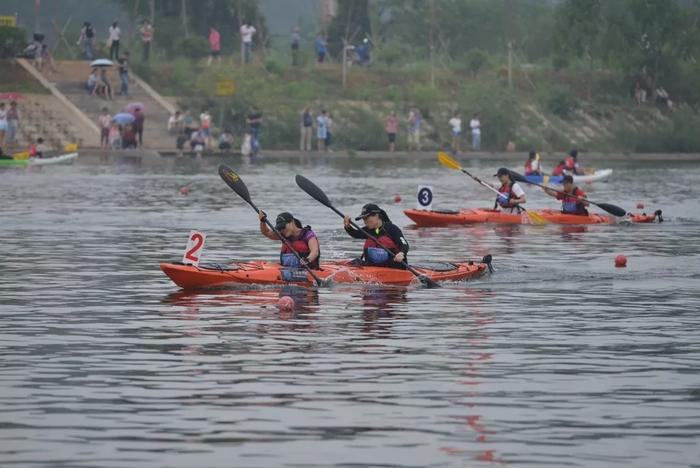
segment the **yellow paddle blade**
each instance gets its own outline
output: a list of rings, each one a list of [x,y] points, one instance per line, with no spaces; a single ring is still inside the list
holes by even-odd
[[[548,224],[548,223],[547,219],[543,217],[543,216],[536,212],[530,211],[526,211],[526,213],[529,218],[532,222],[533,224],[540,225]]]
[[[25,151],[24,152],[20,152],[13,155],[13,158],[17,160],[25,160],[29,158],[29,152]]]
[[[69,152],[76,152],[78,149],[78,145],[75,143],[69,143],[64,146],[64,151]]]
[[[549,183],[550,176],[548,175],[544,175],[543,178],[543,182],[541,182],[545,185]]]
[[[441,151],[442,152],[438,152],[438,159],[440,163],[447,167],[451,169],[458,170],[462,169],[461,165],[453,158],[446,153]]]

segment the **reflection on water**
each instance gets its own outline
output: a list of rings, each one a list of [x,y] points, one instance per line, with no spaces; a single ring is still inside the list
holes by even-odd
[[[158,270],[159,261],[180,259],[190,229],[208,233],[203,262],[277,258],[277,245],[260,237],[256,215],[217,177],[215,163],[174,161],[164,169],[128,166],[73,166],[35,172],[0,173],[0,180],[11,200],[3,205],[0,235],[3,239],[0,323],[2,338],[0,457],[3,466],[362,466],[691,466],[698,461],[700,364],[698,341],[700,297],[700,209],[688,190],[700,175],[699,165],[615,167],[616,180],[585,188],[595,199],[631,208],[639,201],[663,208],[668,222],[661,225],[576,226],[456,226],[445,228],[411,228],[403,215],[418,185],[436,181],[435,207],[491,206],[491,193],[431,162],[372,161],[372,175],[352,161],[329,158],[321,165],[310,159],[298,165],[263,160],[232,166],[241,172],[257,205],[269,213],[290,210],[319,234],[324,258],[357,257],[362,246],[345,235],[340,219],[296,188],[292,178],[297,171],[318,182],[341,210],[354,215],[369,200],[381,204],[410,240],[412,261],[451,261],[494,256],[494,275],[433,290],[340,284],[330,288],[233,288],[194,293],[181,292]],[[557,203],[537,190],[529,190],[528,206],[555,207]],[[478,175],[490,175],[503,161],[469,163]],[[614,268],[613,259],[620,252],[629,257],[628,268]],[[293,309],[279,309],[281,296],[293,297]],[[641,200],[628,200],[630,183]],[[409,202],[393,204],[395,193]],[[190,181],[188,196],[178,190]]]

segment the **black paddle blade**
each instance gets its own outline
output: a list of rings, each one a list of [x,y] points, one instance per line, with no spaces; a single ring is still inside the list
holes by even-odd
[[[621,217],[625,216],[627,212],[622,208],[618,206],[606,203],[595,203],[596,205],[597,206],[606,211],[609,213],[613,214],[615,216]]]
[[[241,179],[240,176],[227,166],[223,164],[219,166],[218,171],[220,176],[232,190],[233,190],[244,200],[248,203],[252,204],[248,190],[246,186]]]
[[[313,198],[328,207],[332,207],[331,202],[323,191],[317,186],[313,182],[301,175],[297,174],[295,177],[295,181],[299,187]]]
[[[441,285],[436,282],[427,276],[421,275],[417,277],[419,278],[419,280],[429,289],[437,288],[441,288]]]

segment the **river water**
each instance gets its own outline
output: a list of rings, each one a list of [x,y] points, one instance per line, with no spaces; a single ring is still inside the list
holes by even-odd
[[[430,161],[334,159],[305,161],[230,162],[244,179],[256,204],[272,214],[288,209],[318,232],[325,258],[354,256],[362,247],[343,233],[340,218],[296,188],[293,175],[300,172],[321,186],[340,210],[355,215],[366,201],[381,203],[412,244],[410,260],[459,260],[493,254],[496,272],[487,277],[438,289],[341,286],[316,291],[257,288],[184,294],[159,271],[159,261],[180,261],[190,229],[207,233],[204,261],[276,258],[279,246],[259,235],[256,215],[217,177],[216,162],[173,162],[158,169],[126,165],[86,165],[0,172],[3,195],[0,236],[3,240],[0,289],[0,466],[142,467],[424,466],[635,466],[697,466],[700,455],[700,213],[697,202],[700,163],[614,163],[614,180],[583,187],[591,199],[632,208],[641,201],[649,212],[661,207],[668,221],[663,224],[572,227],[549,226],[414,228],[400,210],[413,206],[417,185],[433,186],[436,208],[490,206],[492,195],[464,176]],[[464,164],[488,180],[503,161],[482,160]],[[534,188],[527,188],[530,208],[558,206],[556,201]],[[295,312],[279,312],[276,302],[281,294],[292,294],[298,302]],[[614,256],[628,255],[628,268],[614,268]],[[187,197],[178,191],[189,183]]]

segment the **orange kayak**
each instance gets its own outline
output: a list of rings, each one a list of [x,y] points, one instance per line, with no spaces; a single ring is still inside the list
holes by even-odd
[[[236,284],[282,285],[287,284],[300,284],[313,285],[313,279],[305,269],[284,268],[278,263],[259,261],[225,264],[201,264],[197,267],[180,263],[161,263],[160,268],[170,279],[183,289],[196,289]],[[352,265],[349,260],[322,262],[320,270],[314,271],[321,280],[328,278],[337,283],[376,283],[388,285],[407,285],[419,281],[410,271],[385,267]],[[417,264],[411,265],[419,272],[435,281],[459,281],[478,277],[484,274],[488,268],[488,263],[465,262],[467,263],[432,263],[423,265]]]
[[[411,209],[403,210],[405,214],[419,226],[438,226],[456,224],[494,223],[499,224],[534,224],[526,213],[507,213],[495,210],[477,208],[475,209],[462,209],[458,211],[451,211],[445,210],[435,211]],[[623,221],[638,223],[650,223],[656,220],[663,221],[660,209],[649,216],[645,213],[637,214],[630,214],[623,218],[617,218],[613,216],[598,214],[581,215],[565,214],[555,210],[544,209],[535,211],[550,223],[570,225],[579,224],[613,224]]]

